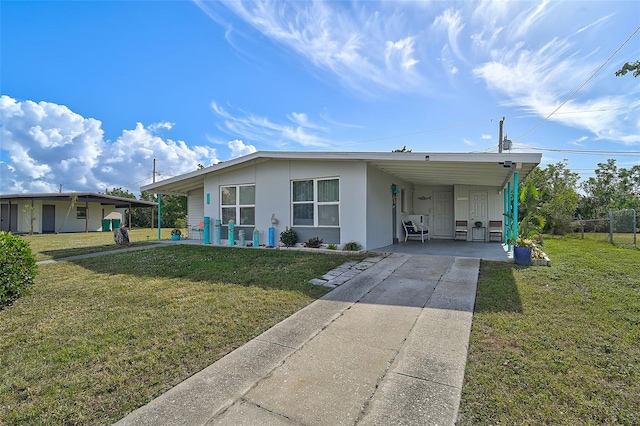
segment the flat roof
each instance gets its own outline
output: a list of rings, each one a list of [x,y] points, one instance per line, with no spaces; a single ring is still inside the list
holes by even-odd
[[[354,161],[364,162],[398,178],[419,185],[450,185],[461,184],[504,187],[516,170],[524,178],[541,162],[542,153],[448,153],[416,152],[322,152],[260,151],[247,155],[141,187],[141,191],[178,195],[186,195],[188,191],[203,187],[205,175],[222,173],[226,171],[273,160]]]
[[[154,202],[134,199],[130,198],[114,196],[104,194],[87,192],[68,192],[64,193],[34,193],[12,194],[0,194],[0,201],[16,201],[31,200],[54,201],[70,201],[72,195],[77,196],[77,202],[84,202],[99,203],[103,205],[112,205],[119,208],[136,207],[152,207],[158,204]]]

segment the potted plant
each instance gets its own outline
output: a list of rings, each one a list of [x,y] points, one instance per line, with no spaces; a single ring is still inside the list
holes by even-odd
[[[483,222],[481,221],[477,221],[474,223],[476,228],[481,228],[483,224]]]
[[[174,240],[180,240],[181,238],[181,230],[177,228],[174,228],[171,232],[171,239]]]
[[[545,224],[545,218],[537,214],[539,208],[537,205],[538,191],[530,180],[522,189],[519,200],[524,206],[526,213],[522,220],[518,223],[517,230],[517,235],[513,236],[508,240],[508,244],[514,246],[514,260],[517,265],[531,265],[532,253],[539,251],[537,244],[542,244],[541,232]],[[508,218],[513,216],[507,214]]]

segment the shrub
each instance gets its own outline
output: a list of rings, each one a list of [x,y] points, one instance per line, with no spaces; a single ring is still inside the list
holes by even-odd
[[[328,244],[326,248],[330,250],[337,250],[337,245],[335,244]]]
[[[343,250],[348,251],[357,251],[361,250],[362,246],[358,243],[354,241],[349,241],[351,242],[347,242],[343,247]]]
[[[323,240],[318,238],[319,237],[311,237],[304,245],[305,247],[310,248],[320,248],[323,242]]]
[[[2,231],[0,234],[0,307],[11,303],[27,292],[28,287],[33,284],[37,269],[35,261],[28,243],[21,238],[9,232]]]
[[[286,227],[285,231],[283,231],[280,235],[280,240],[285,246],[289,247],[295,245],[297,242],[297,235],[295,231]]]
[[[175,220],[174,227],[183,229],[186,228],[186,222],[184,218],[179,218]]]

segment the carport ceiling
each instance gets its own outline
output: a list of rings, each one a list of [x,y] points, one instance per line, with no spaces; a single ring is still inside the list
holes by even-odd
[[[456,162],[427,161],[423,162],[388,160],[369,161],[372,166],[415,185],[450,185],[461,184],[500,187],[511,178],[514,171],[518,171],[521,177],[527,176],[538,163],[516,163],[507,168],[498,162],[468,162],[464,163]]]

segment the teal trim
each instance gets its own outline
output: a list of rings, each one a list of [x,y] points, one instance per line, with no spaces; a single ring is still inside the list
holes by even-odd
[[[507,243],[508,218],[507,216],[503,214],[503,243]],[[503,213],[508,213],[508,192],[503,187]]]
[[[206,196],[206,202],[208,206],[210,203],[210,193],[207,193]]]
[[[157,216],[158,226],[158,241],[162,240],[161,239],[161,221],[162,201],[162,195],[160,194],[158,194],[158,212]]]
[[[513,195],[513,215],[512,228],[513,235],[516,239],[518,235],[518,208],[519,190],[518,185],[519,173],[514,171],[514,186]]]

